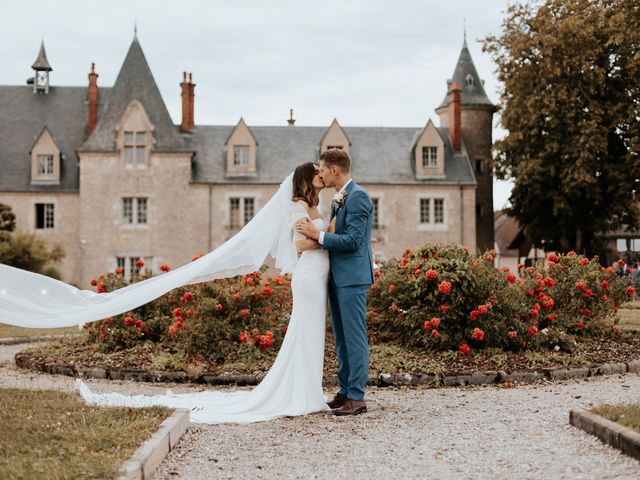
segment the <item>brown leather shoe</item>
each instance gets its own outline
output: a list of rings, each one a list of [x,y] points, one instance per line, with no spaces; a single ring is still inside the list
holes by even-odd
[[[327,404],[331,409],[335,409],[341,407],[345,404],[348,399],[348,397],[337,392],[333,399],[329,402]]]
[[[366,404],[364,400],[360,401],[349,399],[347,399],[346,403],[341,407],[333,411],[333,414],[339,416],[351,415],[355,415],[367,412]]]

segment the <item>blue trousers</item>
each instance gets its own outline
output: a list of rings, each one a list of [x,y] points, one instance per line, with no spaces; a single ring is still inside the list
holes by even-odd
[[[354,400],[363,400],[368,379],[369,353],[368,338],[366,332],[366,301],[370,285],[358,285],[342,287],[337,287],[331,276],[329,282],[329,293],[330,309],[338,363],[338,379],[340,387],[339,393],[345,395]]]

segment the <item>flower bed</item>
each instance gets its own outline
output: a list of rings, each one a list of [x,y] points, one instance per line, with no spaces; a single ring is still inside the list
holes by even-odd
[[[371,289],[367,317],[373,369],[385,372],[390,357],[377,353],[391,351],[404,362],[418,372],[420,364],[444,366],[502,368],[494,359],[504,357],[506,365],[530,366],[593,362],[588,351],[602,356],[601,346],[609,352],[600,361],[631,360],[638,340],[621,332],[617,325],[619,305],[634,296],[628,275],[620,276],[611,268],[600,267],[597,258],[590,259],[571,253],[559,256],[551,255],[545,268],[519,268],[517,273],[494,269],[492,252],[472,256],[464,248],[452,245],[430,244],[416,250],[406,250],[402,258],[383,264]],[[74,359],[83,353],[95,364],[97,358],[106,363],[128,357],[140,367],[144,364],[157,369],[190,369],[196,371],[264,371],[272,362],[286,333],[292,302],[289,276],[265,277],[260,271],[247,275],[178,288],[131,312],[86,325],[84,337],[74,343]],[[98,292],[110,291],[150,277],[140,260],[132,279],[125,279],[120,268],[92,281]],[[335,355],[331,353],[332,340],[328,323],[326,367],[335,370]],[[56,355],[49,350],[44,356],[52,359]],[[161,271],[169,271],[170,267],[163,264]]]

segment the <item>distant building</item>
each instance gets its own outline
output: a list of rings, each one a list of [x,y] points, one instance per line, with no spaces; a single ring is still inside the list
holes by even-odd
[[[87,86],[69,87],[51,85],[51,68],[42,45],[27,86],[0,86],[0,201],[13,207],[19,230],[36,231],[43,239],[61,242],[67,255],[61,267],[64,280],[85,288],[94,276],[120,266],[129,272],[139,257],[154,271],[163,263],[176,267],[191,260],[193,254],[211,251],[239,230],[261,208],[296,165],[315,160],[326,148],[339,147],[349,152],[353,161],[352,176],[371,193],[374,203],[374,252],[381,259],[399,255],[403,249],[437,241],[462,243],[472,250],[493,248],[493,214],[492,175],[488,166],[492,137],[492,117],[495,109],[485,92],[465,42],[442,103],[436,110],[440,118],[440,128],[429,119],[421,128],[342,127],[337,120],[324,127],[297,127],[292,115],[284,126],[248,126],[242,118],[236,125],[216,126],[194,124],[195,85],[190,74],[181,81],[182,117],[180,125],[173,124],[138,41],[134,38],[113,87],[98,87],[98,76],[92,63]],[[327,214],[331,192],[323,191],[321,210]]]

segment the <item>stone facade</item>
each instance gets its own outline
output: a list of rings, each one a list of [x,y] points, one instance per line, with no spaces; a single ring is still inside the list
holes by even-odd
[[[27,162],[0,173],[0,203],[10,204],[16,215],[19,230],[35,231],[36,202],[54,204],[54,227],[36,230],[44,239],[61,243],[67,254],[60,268],[65,281],[87,288],[91,279],[120,265],[128,272],[137,258],[145,259],[148,267],[157,272],[163,262],[174,268],[190,261],[194,255],[211,251],[235,234],[274,194],[281,180],[301,162],[314,161],[328,147],[337,146],[349,152],[353,161],[352,175],[375,200],[377,225],[373,229],[373,251],[378,260],[400,255],[406,247],[417,247],[427,242],[459,243],[473,250],[493,247],[491,171],[477,167],[490,158],[492,105],[465,104],[465,87],[460,88],[462,145],[457,150],[449,137],[448,113],[451,107],[447,100],[438,108],[442,126],[436,127],[429,119],[419,128],[343,127],[335,119],[328,127],[249,127],[242,119],[234,126],[201,126],[193,123],[193,86],[191,75],[181,83],[184,111],[181,125],[173,125],[137,40],[135,38],[113,87],[98,87],[93,64],[89,76],[89,88],[50,86],[48,92],[30,93],[18,110],[41,109],[42,94],[59,100],[59,109],[68,108],[61,97],[89,99],[90,106],[74,100],[77,109],[68,113],[51,112],[53,118],[71,118],[64,133],[57,130],[55,122],[40,124],[41,111],[22,126],[16,126],[0,114],[0,129],[5,125],[40,133],[43,152],[56,155],[54,172],[49,179],[37,178],[37,159],[33,152],[34,138],[26,145],[28,136],[12,150],[0,145],[0,162]],[[332,191],[326,190],[321,193],[320,212],[328,216]],[[0,87],[0,102],[9,102],[9,90],[21,87]],[[433,148],[433,163],[423,159],[423,150]]]

